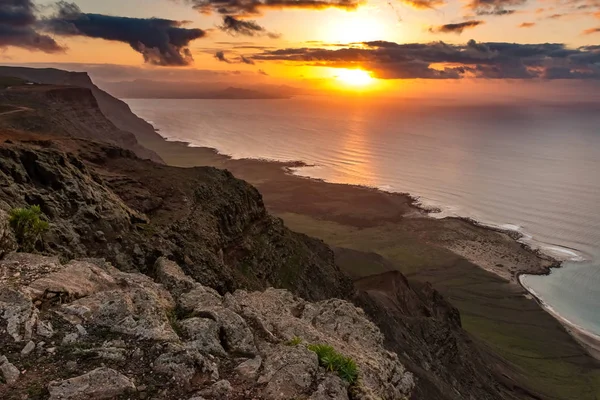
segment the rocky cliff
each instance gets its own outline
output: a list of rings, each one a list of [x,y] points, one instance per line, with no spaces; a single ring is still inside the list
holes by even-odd
[[[57,130],[42,126],[32,126],[32,120],[51,122],[61,127],[64,133],[78,137],[86,137],[115,144],[121,147],[134,151],[139,157],[151,159],[157,162],[162,162],[159,156],[141,145],[138,141],[161,139],[152,126],[132,113],[128,105],[122,101],[111,96],[97,87],[86,73],[69,72],[55,69],[41,69],[0,66],[0,76],[19,78],[29,82],[43,85],[38,87],[25,86],[12,88],[2,93],[3,97],[2,102],[10,104],[29,103],[35,115],[13,115],[12,124],[23,124],[31,129],[43,129],[45,133],[57,132]],[[89,120],[96,121],[90,126],[76,123]]]

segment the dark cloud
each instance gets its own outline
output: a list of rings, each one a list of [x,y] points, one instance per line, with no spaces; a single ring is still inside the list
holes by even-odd
[[[519,25],[519,28],[530,28],[535,26],[537,24],[533,22],[524,22]]]
[[[231,63],[232,62],[228,59],[226,57],[223,51],[217,51],[214,57],[218,60],[222,62],[229,63]]]
[[[0,0],[0,47],[19,47],[34,51],[35,50],[50,53],[56,53],[66,50],[61,46],[51,37],[45,34],[39,33],[35,28],[37,21],[35,5],[29,0]]]
[[[346,68],[361,67],[373,72],[374,76],[385,79],[448,79],[471,78],[502,79],[600,79],[600,49],[590,46],[573,49],[557,43],[527,44],[505,43],[501,42],[479,43],[472,40],[465,44],[457,45],[440,42],[403,44],[381,41],[363,43],[363,47],[350,47],[339,49],[311,48],[292,48],[267,51],[253,55],[254,60],[295,62],[312,65]]]
[[[461,34],[465,29],[469,29],[474,28],[484,23],[484,21],[478,20],[472,20],[459,23],[447,24],[435,27],[431,27],[428,31],[435,33],[454,33]]]
[[[265,70],[260,69],[259,68],[258,73],[265,76],[269,76],[269,74],[264,71]]]
[[[215,12],[225,15],[239,16],[250,15],[260,15],[264,10],[275,9],[318,9],[337,8],[349,10],[356,9],[359,5],[363,4],[364,0],[185,0],[189,3],[197,10],[202,13],[209,14]]]
[[[163,66],[181,66],[190,64],[193,60],[192,55],[188,47],[190,42],[205,36],[205,31],[198,29],[190,29],[184,28],[185,22],[154,18],[147,19],[123,17],[83,13],[76,4],[62,1],[57,4],[58,10],[56,14],[43,22],[45,29],[58,35],[71,36],[81,36],[122,42],[128,44],[136,51],[142,54],[147,63]]]
[[[487,15],[493,15],[500,16],[513,14],[517,11],[512,8],[524,5],[528,0],[473,0],[465,6],[471,11],[480,16]]]
[[[546,17],[549,19],[559,19],[564,17],[568,15],[569,14],[561,13],[556,13]]]
[[[223,16],[223,23],[219,27],[219,29],[232,35],[257,36],[267,36],[273,38],[277,38],[281,36],[274,33],[269,32],[255,21],[251,20],[243,20],[229,15]]]
[[[250,65],[254,65],[256,63],[250,58],[246,57],[242,55],[240,57],[240,62],[246,64]]]
[[[243,55],[240,55],[236,60],[232,60],[226,57],[224,51],[217,51],[214,56],[219,61],[231,64],[237,63],[238,64],[243,64],[254,65],[255,63],[252,59],[247,57]]]

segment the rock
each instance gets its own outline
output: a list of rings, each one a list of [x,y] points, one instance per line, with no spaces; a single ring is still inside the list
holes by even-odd
[[[262,364],[262,358],[259,356],[245,361],[237,366],[234,370],[237,375],[243,380],[248,381],[255,381],[257,377],[260,368]]]
[[[324,380],[319,384],[316,391],[310,396],[308,400],[349,400],[348,391],[346,385],[340,378],[332,374],[328,374]]]
[[[92,272],[97,273],[101,278],[87,280],[95,283],[91,286],[81,285],[80,288],[85,287],[98,291],[64,305],[59,312],[69,321],[75,323],[85,322],[98,327],[106,328],[114,332],[133,336],[139,339],[148,340],[175,341],[179,339],[171,326],[166,313],[174,309],[175,305],[171,296],[165,289],[144,275],[123,273],[106,263],[98,272],[98,267],[88,264],[81,265],[82,269],[88,269],[84,276]],[[76,261],[73,265],[79,265]],[[81,289],[80,294],[85,292]]]
[[[12,337],[14,341],[19,342],[25,340],[29,340],[32,338],[33,328],[37,320],[38,312],[32,302],[30,297],[26,294],[16,290],[0,284],[0,318],[6,319],[6,331]]]
[[[192,346],[204,354],[212,354],[218,356],[226,356],[227,354],[221,344],[219,336],[220,331],[220,327],[218,323],[212,319],[195,317],[179,322],[179,325],[186,339],[191,340],[188,345]]]
[[[28,285],[32,282],[52,272],[55,272],[63,268],[58,257],[50,257],[37,254],[21,253],[9,253],[0,262],[0,283],[5,282],[10,282],[13,287],[20,287]]]
[[[33,341],[29,341],[25,347],[21,350],[21,355],[27,356],[28,355],[34,350],[36,346],[34,342]]]
[[[38,320],[36,328],[37,334],[46,338],[51,338],[54,334],[54,330],[52,325],[51,322]]]
[[[184,348],[179,346],[172,346],[168,351],[162,354],[154,361],[153,366],[154,372],[168,376],[176,382],[183,384],[188,384],[197,370],[204,372],[212,379],[218,379],[218,370],[215,365],[202,356],[197,350]]]
[[[171,293],[177,297],[184,293],[188,292],[198,284],[195,281],[184,273],[182,269],[175,263],[163,257],[162,257],[157,260],[155,264],[156,280],[167,288]]]
[[[80,376],[62,381],[54,381],[49,384],[48,389],[50,396],[49,400],[96,400],[109,399],[126,394],[135,390],[135,386],[130,379],[118,372],[110,368],[102,367]]]
[[[246,322],[242,317],[233,311],[227,308],[217,307],[206,309],[202,309],[198,306],[196,309],[200,316],[211,318],[216,322],[223,333],[224,346],[227,352],[231,354],[243,356],[253,356],[259,354],[254,341],[253,331],[251,331]]]
[[[191,313],[195,312],[197,307],[203,308],[213,306],[221,306],[222,302],[222,297],[214,290],[198,284],[189,292],[182,295],[178,298],[178,304],[181,309],[186,312]]]
[[[279,400],[286,400],[299,397],[308,393],[315,379],[318,368],[318,359],[315,353],[302,346],[293,347],[281,345],[271,349],[265,359],[263,373],[258,380],[258,383],[267,383],[266,388],[264,390],[264,395],[266,399]]]
[[[201,391],[200,393],[201,395],[210,399],[221,400],[227,399],[229,394],[233,389],[229,381],[225,380],[221,380],[213,384],[211,387],[210,387]]]
[[[81,336],[85,336],[87,335],[87,331],[86,330],[81,324],[77,324],[75,327],[77,330],[79,335]]]
[[[47,293],[56,294],[71,301],[97,293],[104,290],[109,290],[118,287],[116,279],[103,269],[89,262],[83,261],[73,261],[59,271],[45,276],[33,282],[29,286],[29,291],[33,300],[42,299]]]
[[[78,340],[79,336],[77,333],[70,333],[66,335],[65,335],[62,341],[62,345],[66,345],[74,343]]]
[[[9,362],[5,356],[0,356],[0,371],[3,376],[5,381],[9,384],[13,384],[19,379],[20,373],[19,369]]]

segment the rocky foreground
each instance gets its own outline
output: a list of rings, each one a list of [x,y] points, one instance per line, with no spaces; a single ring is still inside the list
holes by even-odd
[[[221,296],[217,292],[194,281],[174,263],[162,258],[157,261],[154,279],[138,273],[123,273],[102,260],[78,260],[62,265],[56,257],[11,253],[0,264],[0,340],[2,351],[0,370],[7,385],[0,385],[0,397],[4,399],[38,398],[63,399],[153,398],[162,399],[350,399],[401,399],[409,396],[414,385],[413,377],[399,361],[397,356],[383,348],[383,337],[378,328],[365,317],[364,312],[346,301],[332,300],[310,303],[284,290],[269,289],[261,292],[238,291]],[[358,383],[350,385],[334,373],[319,366],[318,355],[307,348],[309,343],[330,344],[341,353],[351,355],[360,370]]]

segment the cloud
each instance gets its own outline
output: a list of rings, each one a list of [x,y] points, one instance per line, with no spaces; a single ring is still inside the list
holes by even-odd
[[[244,56],[245,55],[241,55],[236,59],[238,60],[232,60],[226,57],[224,51],[217,51],[214,56],[219,61],[231,64],[242,64],[254,65],[255,63],[252,59]]]
[[[433,9],[437,8],[446,4],[446,0],[401,0],[403,3],[417,9]]]
[[[355,9],[360,5],[364,3],[364,0],[185,0],[201,13],[210,14],[214,12],[225,15],[239,16],[250,15],[259,15],[265,10],[292,9],[310,9],[317,10],[331,8],[337,8],[349,10]]]
[[[242,20],[229,15],[223,16],[223,24],[219,26],[219,29],[232,35],[257,36],[267,36],[273,38],[279,38],[280,35],[273,33],[269,32],[255,21],[249,20]]]
[[[265,76],[269,76],[269,74],[264,71],[265,70],[260,69],[259,68],[258,73]]]
[[[596,28],[593,28],[587,29],[583,31],[583,34],[589,35],[590,34],[600,33],[600,27]]]
[[[248,58],[242,55],[240,57],[240,62],[246,64],[250,65],[254,65],[256,63],[250,58]]]
[[[216,59],[222,62],[229,63],[231,63],[232,62],[228,59],[226,57],[223,51],[217,51],[214,56]]]
[[[205,31],[198,29],[188,29],[183,27],[187,22],[155,18],[145,19],[83,13],[76,4],[61,1],[57,4],[58,10],[55,15],[43,21],[43,26],[47,31],[64,36],[81,36],[121,42],[129,44],[134,50],[142,54],[146,63],[162,66],[182,66],[191,64],[194,60],[188,47],[191,41],[204,37]]]
[[[264,61],[283,61],[300,63],[306,65],[346,68],[361,67],[372,72],[376,77],[384,79],[449,79],[472,78],[497,79],[600,79],[600,49],[593,46],[583,47],[573,49],[557,43],[523,44],[496,42],[482,43],[471,40],[465,44],[455,45],[442,42],[401,44],[381,41],[363,43],[361,47],[349,47],[337,49],[313,48],[289,48],[263,52],[254,55],[252,59]]]
[[[493,15],[498,16],[511,15],[517,11],[511,8],[524,5],[528,0],[473,0],[467,4],[466,8],[473,12],[477,15],[483,16],[484,15]]]
[[[523,22],[517,27],[522,28],[530,28],[535,26],[537,24],[533,22]]]
[[[448,24],[429,28],[429,31],[435,33],[455,33],[460,34],[466,29],[471,29],[476,27],[484,23],[484,21],[478,20],[471,20],[460,23]]]
[[[65,51],[65,48],[61,46],[51,37],[45,34],[40,33],[34,28],[37,22],[36,9],[31,0],[0,0],[0,48],[5,47],[18,47],[34,51],[42,51],[48,53],[56,53]]]

